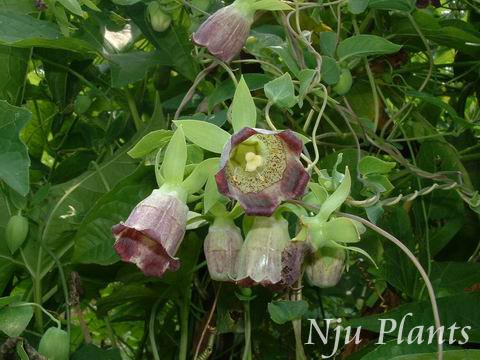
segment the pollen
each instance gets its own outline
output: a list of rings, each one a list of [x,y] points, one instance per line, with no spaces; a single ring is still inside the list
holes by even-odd
[[[263,162],[263,157],[252,152],[247,152],[245,155],[245,160],[246,162],[245,167],[245,171],[249,172],[253,172],[257,170],[258,167],[262,166]]]

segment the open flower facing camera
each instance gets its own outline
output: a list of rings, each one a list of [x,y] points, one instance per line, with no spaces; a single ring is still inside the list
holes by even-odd
[[[270,216],[282,201],[299,197],[304,193],[309,177],[299,159],[302,148],[302,142],[289,130],[279,132],[259,129],[245,128],[232,136],[223,151],[221,159],[221,169],[216,175],[216,180],[220,193],[238,201],[248,215],[255,215]]]

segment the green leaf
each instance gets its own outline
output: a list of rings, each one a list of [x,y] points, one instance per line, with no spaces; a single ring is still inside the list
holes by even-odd
[[[378,346],[372,351],[365,355],[360,359],[365,360],[390,360],[394,357],[404,355],[417,354],[431,352],[435,352],[437,349],[437,344],[415,344],[417,343],[409,344],[405,343],[401,344],[397,344],[397,340],[392,340],[385,343],[384,345]]]
[[[345,175],[341,183],[332,195],[330,195],[326,201],[322,205],[319,212],[319,215],[322,219],[327,220],[333,212],[341,206],[345,201],[350,193],[351,183],[351,179],[348,167],[346,167],[345,171]]]
[[[157,32],[153,30],[145,15],[146,13],[146,5],[140,2],[128,8],[129,15],[145,36],[162,54],[171,54],[172,64],[176,71],[183,75],[188,79],[193,80],[197,75],[198,66],[191,55],[193,51],[193,45],[190,39],[190,34],[188,31],[188,27],[178,23],[171,24],[167,30],[162,32]]]
[[[444,355],[443,360],[478,360],[480,357],[480,350],[473,350],[469,349],[467,350],[455,350],[445,351],[443,355]],[[406,355],[398,356],[388,359],[397,360],[433,360],[438,358],[438,352],[430,352],[432,353],[427,353],[411,355]]]
[[[0,0],[0,8],[4,11],[10,11],[25,14],[31,13],[36,11],[36,9],[34,5],[34,2],[29,0]]]
[[[396,162],[390,162],[384,161],[373,156],[364,156],[360,161],[359,166],[359,170],[362,175],[377,174],[386,174],[390,172],[396,166]]]
[[[340,69],[335,59],[331,57],[327,56],[323,56],[322,59],[322,66],[321,71],[322,79],[326,84],[331,85],[338,83],[338,82],[340,78]]]
[[[295,301],[283,301],[274,301],[268,304],[268,311],[272,320],[273,321],[278,324],[284,324],[287,322],[294,320],[299,319],[307,312],[308,308],[308,304],[305,300]]]
[[[349,0],[348,3],[348,10],[353,14],[359,14],[365,11],[369,4],[369,0]]]
[[[277,11],[288,10],[292,10],[292,9],[289,5],[284,2],[280,0],[258,0],[251,5],[251,8],[256,10]]]
[[[280,45],[274,45],[267,47],[270,49],[274,52],[280,57],[280,61],[287,65],[288,69],[291,71],[294,76],[298,77],[298,73],[300,72],[300,69],[297,63],[297,60],[293,57],[289,47],[287,43],[286,42]]]
[[[255,104],[254,102],[247,84],[242,76],[239,82],[235,92],[231,106],[232,125],[235,133],[246,127],[253,128],[256,126],[256,118],[257,116]]]
[[[149,133],[142,138],[134,145],[132,149],[128,151],[128,155],[134,159],[141,158],[160,148],[162,148],[169,143],[172,136],[172,131],[163,129],[159,130],[156,130]]]
[[[9,186],[23,196],[29,192],[29,171],[30,161],[25,144],[20,140],[19,135],[21,130],[31,118],[31,113],[25,109],[13,106],[2,100],[1,99],[0,104],[0,165],[0,178]]]
[[[337,43],[337,35],[336,33],[331,31],[326,31],[328,32],[321,32],[319,33],[321,54],[324,55],[328,56],[333,58],[335,55],[335,51]]]
[[[134,82],[144,79],[149,69],[157,65],[173,65],[173,61],[168,53],[160,50],[148,52],[140,51],[109,55],[105,57],[110,61],[112,75],[111,77],[112,87],[121,87]]]
[[[384,38],[374,35],[355,35],[357,36],[350,37],[340,42],[337,49],[337,54],[341,61],[343,61],[350,57],[357,56],[379,55],[384,54],[389,54],[397,52],[401,49],[402,46],[395,44]]]
[[[78,0],[56,0],[71,12],[79,16],[83,16],[83,12],[79,3]]]
[[[401,337],[405,338],[410,330],[419,325],[425,326],[426,329],[434,324],[430,301],[426,301],[410,303],[401,305],[394,309],[378,315],[374,315],[347,321],[346,326],[358,327],[375,332],[379,332],[381,324],[380,319],[394,319],[397,323],[397,327],[388,336],[397,336],[399,331],[399,323],[405,317],[404,325]],[[480,292],[473,292],[471,293],[464,293],[437,299],[442,324],[446,329],[455,323],[459,327],[471,326],[471,330],[467,330],[470,342],[480,343],[480,314],[477,310],[480,302]],[[463,340],[459,331],[455,331],[455,337],[460,340]],[[414,316],[405,316],[411,312]],[[389,327],[390,322],[387,322],[387,327]]]
[[[90,360],[94,359],[111,360],[120,360],[122,359],[120,351],[118,348],[103,349],[96,346],[92,344],[83,344],[71,355],[71,360]],[[116,0],[114,1],[120,1]]]
[[[33,315],[33,310],[31,306],[18,306],[19,304],[10,304],[0,310],[0,330],[10,337],[16,337],[20,336],[28,325]]]
[[[415,97],[420,99],[425,102],[426,102],[446,111],[454,120],[462,124],[466,125],[464,119],[458,115],[458,114],[455,110],[451,105],[432,95],[424,92],[420,92],[415,90],[406,91],[406,95]]]
[[[118,5],[127,6],[129,6],[137,3],[143,0],[112,0],[112,2]]]
[[[373,9],[384,10],[396,10],[400,11],[409,12],[415,9],[415,1],[409,0],[371,0],[368,2],[368,6]]]
[[[95,204],[81,223],[79,229],[74,238],[74,251],[72,262],[77,263],[107,265],[113,264],[119,260],[113,248],[114,238],[111,232],[112,226],[126,219],[134,207],[138,203],[149,195],[156,185],[151,168],[144,167],[142,166],[134,173],[121,181],[110,191],[103,195]]]
[[[264,88],[265,94],[270,101],[275,104],[282,108],[289,108],[293,106],[297,101],[296,97],[294,93],[294,86],[291,77],[289,73],[285,73],[285,74],[265,84]]]
[[[68,50],[85,53],[92,53],[96,51],[88,42],[79,38],[71,37],[67,38],[63,36],[58,26],[48,21],[40,20],[28,15],[21,14],[9,11],[3,11],[3,8],[0,12],[0,44],[9,45],[16,47],[36,47],[55,48]]]
[[[229,78],[215,88],[208,98],[208,106],[209,112],[217,105],[221,103],[226,100],[233,98],[236,88],[233,83],[231,79]],[[253,73],[249,74],[243,74],[242,78],[243,77],[250,91],[261,89],[270,79],[269,75]]]
[[[224,146],[229,140],[231,136],[228,132],[215,125],[205,121],[191,120],[177,120],[173,122],[178,126],[182,126],[186,137],[195,144],[206,150],[216,153],[222,153]]]
[[[11,104],[16,105],[20,105],[19,103],[21,99],[27,66],[30,53],[29,49],[23,49],[4,46],[0,46],[0,62],[2,65],[2,72],[0,72],[0,99],[5,99]]]
[[[161,169],[162,169],[162,173],[166,183],[173,184],[180,184],[183,180],[187,157],[187,149],[184,132],[182,126],[177,124],[177,129],[173,135],[166,149],[164,158]]]

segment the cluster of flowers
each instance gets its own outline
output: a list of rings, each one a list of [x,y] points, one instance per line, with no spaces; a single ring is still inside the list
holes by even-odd
[[[246,215],[253,216],[253,221],[244,241],[240,230],[226,212],[221,215],[216,214],[204,242],[204,250],[209,272],[213,280],[234,282],[241,286],[249,287],[257,284],[275,289],[293,285],[299,279],[304,269],[312,284],[321,287],[336,286],[344,269],[346,244],[358,241],[363,230],[360,224],[345,218],[335,218],[332,214],[344,201],[350,190],[350,181],[348,170],[339,189],[322,187],[326,195],[328,190],[336,191],[321,206],[320,211],[314,216],[300,216],[298,235],[292,240],[289,234],[289,225],[278,208],[282,202],[304,196],[310,177],[300,160],[303,143],[290,131],[271,131],[249,128],[244,128],[232,136],[225,146],[220,161],[220,169],[215,176],[218,191],[230,199],[238,201]],[[114,248],[123,261],[135,263],[146,275],[160,277],[168,270],[175,271],[180,265],[179,259],[175,257],[186,231],[188,214],[187,195],[180,187],[165,184],[137,205],[125,222],[115,225],[112,230],[116,240]],[[241,50],[248,36],[257,9],[252,0],[236,0],[234,3],[219,10],[207,19],[193,36],[193,40],[197,45],[206,47],[212,55],[226,62],[231,61]]]
[[[306,267],[306,273],[313,284],[321,287],[332,286],[338,282],[343,270],[345,255],[344,249],[324,247],[315,252],[317,248],[314,236],[291,240],[287,222],[276,209],[283,201],[303,196],[310,177],[300,161],[302,142],[289,130],[273,132],[259,129],[245,128],[232,136],[225,147],[220,160],[220,169],[215,176],[219,192],[230,198],[238,201],[247,215],[253,216],[253,223],[243,242],[241,231],[229,216],[217,216],[210,227],[204,243],[204,251],[211,278],[218,281],[234,282],[241,286],[249,287],[257,284],[275,289],[293,285],[301,276],[305,255],[314,254]],[[115,225],[112,230],[116,239],[115,250],[122,260],[134,263],[147,275],[161,277],[169,270],[177,270],[181,262],[175,256],[185,234],[189,210],[182,192],[171,191],[162,186],[137,205],[125,222]],[[310,225],[309,218],[304,221],[303,227],[321,233],[327,232]]]

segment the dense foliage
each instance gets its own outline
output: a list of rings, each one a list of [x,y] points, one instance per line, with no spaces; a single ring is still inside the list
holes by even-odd
[[[434,316],[437,303],[441,326],[471,327],[467,341],[445,341],[444,359],[479,359],[480,327],[480,196],[476,190],[480,188],[480,5],[478,1],[346,0],[309,2],[272,0],[237,0],[234,5],[213,0],[0,0],[0,319],[0,359],[317,359],[336,352],[333,328],[325,345],[314,330],[314,344],[306,344],[312,330],[310,319],[316,319],[322,330],[331,318],[344,338],[340,325],[362,326],[361,344],[339,342],[338,359],[436,359],[438,344],[398,341],[416,327],[439,325]],[[392,332],[384,345],[376,345],[382,319],[402,320],[407,313],[403,333]],[[261,267],[265,258],[273,264],[269,269]],[[140,223],[152,232],[137,232]]]

